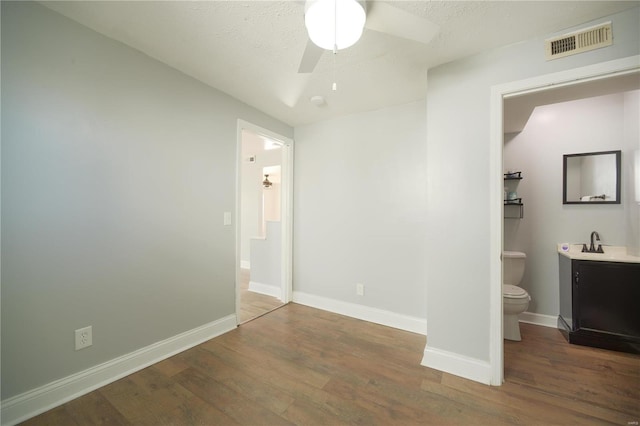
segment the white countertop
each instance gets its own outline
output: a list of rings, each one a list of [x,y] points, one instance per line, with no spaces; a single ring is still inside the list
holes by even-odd
[[[627,254],[627,248],[618,246],[602,246],[604,253],[584,253],[581,251],[583,246],[582,244],[568,244],[568,249],[566,249],[567,244],[562,243],[557,245],[558,253],[571,259],[578,260],[601,261],[635,263],[640,263],[640,257]]]

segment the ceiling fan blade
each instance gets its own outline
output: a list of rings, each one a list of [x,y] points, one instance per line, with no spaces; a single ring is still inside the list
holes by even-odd
[[[439,33],[440,29],[438,25],[428,20],[410,13],[386,3],[378,1],[369,1],[367,4],[367,15],[365,27],[372,30],[392,35],[394,36],[427,44]]]
[[[312,73],[320,59],[325,50],[319,47],[309,40],[305,49],[299,68],[298,73]]]
[[[305,90],[308,86],[311,79],[312,75],[308,73],[288,73],[280,76],[273,86],[275,93],[279,94],[279,98],[283,104],[290,108],[294,108],[300,101]]]

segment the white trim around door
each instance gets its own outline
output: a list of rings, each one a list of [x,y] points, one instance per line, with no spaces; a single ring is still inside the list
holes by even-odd
[[[503,210],[503,100],[507,98],[602,79],[640,72],[640,54],[619,59],[503,84],[492,86],[490,116],[491,125],[490,152],[490,250],[490,363],[491,375],[490,384],[497,386],[502,385],[504,374],[503,330],[502,283],[502,267],[501,256],[502,250]]]
[[[242,131],[247,130],[269,138],[282,144],[281,178],[282,182],[281,191],[281,239],[282,243],[281,254],[281,301],[286,304],[292,301],[293,290],[292,286],[293,250],[293,164],[294,159],[293,146],[293,139],[284,136],[246,121],[239,119],[237,125],[236,170],[236,207],[235,218],[236,252],[236,314],[240,313],[240,278],[241,256],[241,231],[240,227],[242,207],[241,202],[241,173],[243,160],[242,155]]]

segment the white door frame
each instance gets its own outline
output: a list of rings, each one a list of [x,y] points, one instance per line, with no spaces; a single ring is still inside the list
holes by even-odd
[[[246,121],[238,119],[237,128],[236,173],[236,212],[235,216],[236,250],[235,268],[236,294],[236,317],[239,318],[240,306],[240,276],[241,254],[241,211],[242,166],[243,162],[242,153],[242,131],[247,130],[278,142],[282,143],[281,174],[281,292],[280,300],[285,304],[292,301],[293,234],[293,153],[293,139],[284,136]]]
[[[501,255],[503,247],[503,153],[503,100],[507,98],[602,79],[638,72],[640,68],[640,54],[624,58],[577,68],[494,86],[491,87],[490,133],[490,226],[490,353],[491,385],[502,385],[504,375],[503,328],[502,266]]]

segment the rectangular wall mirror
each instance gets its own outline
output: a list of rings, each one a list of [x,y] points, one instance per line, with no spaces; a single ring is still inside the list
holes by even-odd
[[[617,151],[610,151],[574,154],[563,155],[563,204],[621,204],[621,150]]]

